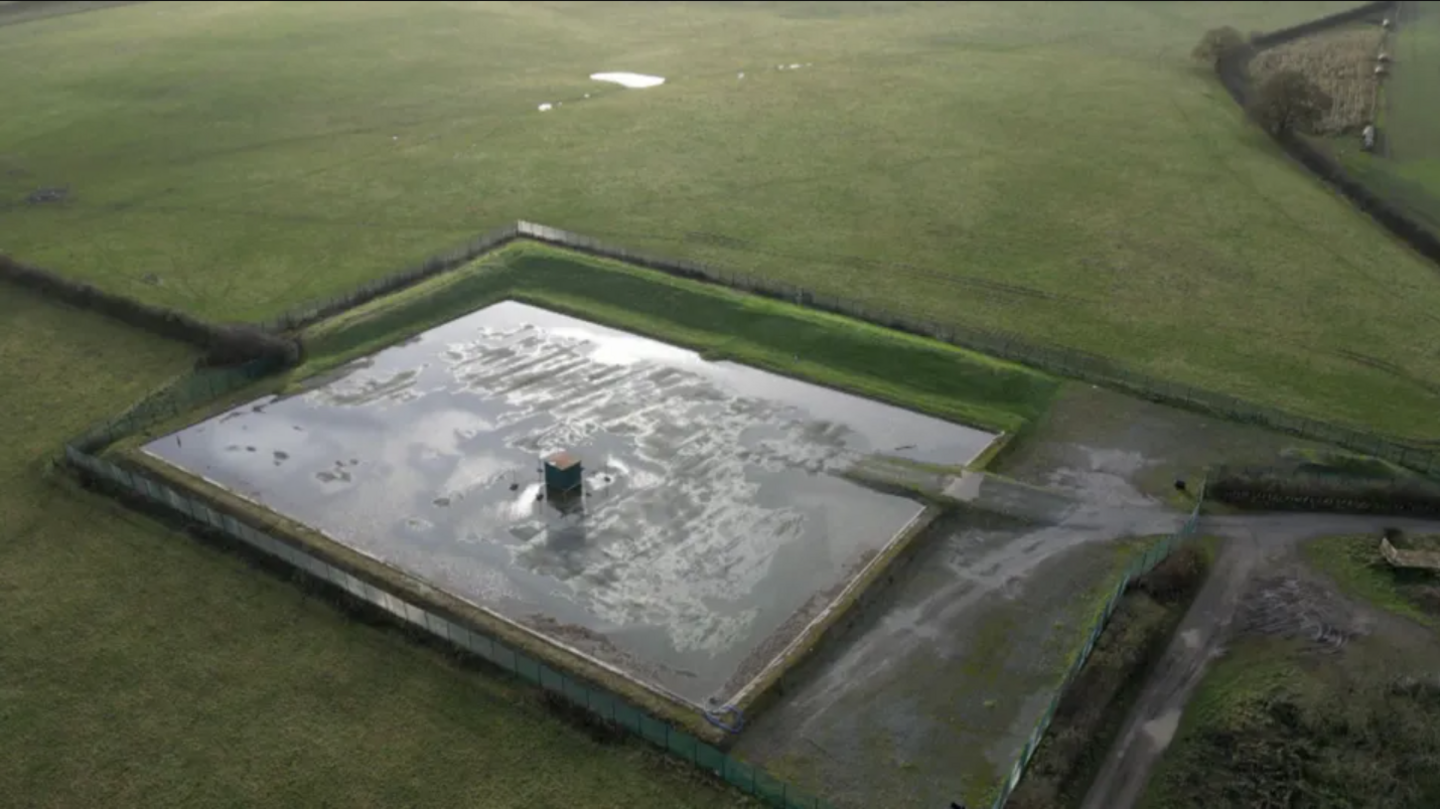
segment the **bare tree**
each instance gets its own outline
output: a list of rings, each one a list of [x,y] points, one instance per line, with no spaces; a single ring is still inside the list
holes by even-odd
[[[1333,100],[1313,81],[1302,72],[1295,70],[1282,70],[1268,77],[1261,83],[1251,101],[1251,111],[1257,121],[1270,132],[1278,136],[1296,132],[1314,134],[1323,119],[1333,105]]]
[[[1230,51],[1245,45],[1245,39],[1237,29],[1229,26],[1208,30],[1192,52],[1192,58],[1209,63],[1213,66],[1217,64],[1224,55]]]

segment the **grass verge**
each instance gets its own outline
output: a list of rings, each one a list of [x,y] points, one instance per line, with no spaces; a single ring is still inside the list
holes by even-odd
[[[986,429],[1013,432],[1042,414],[1058,387],[1058,381],[1039,372],[933,341],[897,333],[849,319],[533,243],[512,245],[468,267],[315,326],[305,337],[310,359],[300,376],[324,370],[499,300],[514,299],[695,350],[710,359],[735,361]]]
[[[1421,664],[1417,649],[1376,637],[1352,643],[1343,653],[1321,655],[1297,641],[1272,638],[1244,638],[1232,645],[1204,678],[1183,717],[1176,736],[1154,772],[1138,809],[1213,809],[1217,807],[1362,807],[1366,809],[1421,809],[1440,805],[1440,740],[1433,731],[1440,719],[1440,690],[1433,677],[1433,653]]]
[[[1181,547],[1149,573],[1135,580],[1128,588],[1080,673],[1064,694],[1050,726],[1015,793],[1006,806],[1015,809],[1059,809],[1079,806],[1144,684],[1205,579],[1214,556],[1215,540],[1206,537]]]
[[[1343,592],[1391,612],[1430,626],[1440,626],[1440,578],[1429,571],[1393,568],[1382,556],[1379,547],[1380,537],[1376,535],[1350,535],[1317,539],[1304,544],[1301,550],[1306,561],[1319,571],[1330,577]]]
[[[752,805],[641,744],[600,744],[555,717],[534,690],[504,678],[476,676],[453,660],[411,643],[396,631],[357,622],[280,578],[260,574],[241,557],[189,539],[118,504],[42,473],[62,441],[185,369],[194,358],[186,347],[161,341],[98,317],[7,290],[0,298],[0,409],[13,429],[0,431],[0,664],[0,806],[188,807],[211,806],[484,807],[526,809],[542,806],[725,808]]]

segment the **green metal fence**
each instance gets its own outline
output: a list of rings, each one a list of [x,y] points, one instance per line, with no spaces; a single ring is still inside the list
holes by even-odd
[[[276,559],[319,580],[328,583],[411,624],[480,657],[530,683],[562,697],[646,741],[722,779],[742,791],[780,809],[830,809],[830,805],[654,717],[604,689],[561,672],[471,626],[464,625],[432,613],[397,596],[374,583],[351,574],[147,476],[68,446],[65,453],[68,462],[98,479],[108,481]]]
[[[1046,710],[1037,722],[1018,755],[992,808],[1002,809],[1018,785],[1025,770],[1044,736],[1065,693],[1077,678],[1131,582],[1153,569],[1196,532],[1204,497],[1204,488],[1202,483],[1201,494],[1194,509],[1179,531],[1166,537],[1151,547],[1140,557],[1132,561],[1115,586],[1104,608],[1097,617],[1080,653],[1072,663]]]
[[[283,367],[283,361],[276,359],[259,359],[242,365],[225,368],[201,369],[173,379],[121,413],[89,428],[70,443],[84,452],[93,452],[168,419],[174,418],[276,372]]]

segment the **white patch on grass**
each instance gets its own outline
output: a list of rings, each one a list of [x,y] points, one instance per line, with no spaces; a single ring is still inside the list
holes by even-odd
[[[591,80],[620,84],[625,87],[633,89],[643,89],[658,86],[666,82],[663,77],[627,72],[603,72],[590,75]]]
[[[542,112],[549,111],[554,107],[550,102],[538,104],[538,110]]]

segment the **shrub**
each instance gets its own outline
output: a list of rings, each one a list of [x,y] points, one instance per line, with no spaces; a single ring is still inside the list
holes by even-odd
[[[1227,26],[1207,31],[1192,52],[1192,58],[1216,66],[1224,55],[1233,50],[1245,46],[1246,41],[1239,31],[1232,27]]]
[[[1266,78],[1259,86],[1251,102],[1251,111],[1257,122],[1268,131],[1278,137],[1294,133],[1316,134],[1320,124],[1333,105],[1333,100],[1312,80],[1298,70],[1282,70]]]

